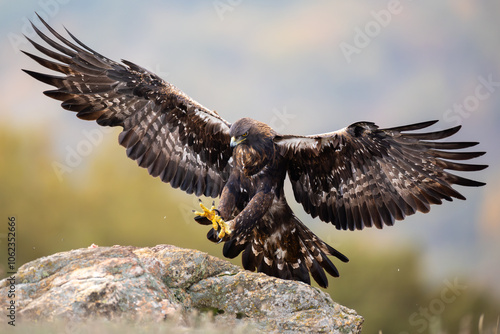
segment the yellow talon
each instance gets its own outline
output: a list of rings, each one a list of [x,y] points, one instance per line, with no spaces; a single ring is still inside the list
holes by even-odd
[[[218,215],[216,209],[215,211],[215,206],[212,206],[210,210],[200,202],[199,204],[203,212],[197,212],[199,211],[194,212],[194,214],[202,217],[205,217],[212,222],[214,231],[219,231],[218,237],[223,238],[227,233],[227,235],[231,234],[231,231],[229,225]]]
[[[231,230],[229,226],[221,217],[217,216],[218,220],[217,221],[218,227],[220,227],[220,231],[218,235],[219,238],[223,238],[226,234],[229,235],[231,234]],[[217,228],[216,230],[218,230]]]
[[[215,218],[215,216],[217,216],[215,209],[215,206],[212,206],[210,210],[200,202],[199,204],[203,211],[204,212],[197,212],[199,211],[194,212],[194,214],[202,217],[206,217],[208,219],[213,222]]]

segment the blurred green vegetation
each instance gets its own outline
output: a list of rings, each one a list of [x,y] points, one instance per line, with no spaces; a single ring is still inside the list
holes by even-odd
[[[0,152],[3,162],[0,166],[0,210],[4,223],[0,225],[0,236],[7,234],[7,217],[15,215],[17,223],[17,265],[57,252],[88,246],[94,243],[101,246],[120,245],[149,246],[168,244],[200,250],[222,258],[222,246],[211,243],[205,237],[208,227],[196,224],[192,218],[192,209],[197,209],[197,198],[183,193],[151,177],[126,156],[123,148],[117,145],[116,135],[107,136],[102,144],[95,146],[91,155],[85,158],[81,166],[59,179],[53,168],[54,161],[63,163],[64,159],[54,153],[48,131],[31,129],[16,132],[4,127],[0,132]],[[500,312],[500,302],[478,284],[454,276],[435,286],[425,286],[417,249],[402,246],[387,248],[372,245],[351,235],[342,244],[341,251],[352,260],[349,264],[338,264],[342,277],[330,280],[329,293],[335,301],[354,309],[365,318],[364,333],[476,333],[483,314],[483,333],[495,333]],[[1,238],[2,248],[0,252],[0,277],[7,275],[5,238]],[[458,279],[458,289],[449,288]],[[231,261],[239,266],[240,258]],[[211,199],[203,198],[204,203],[211,203]]]

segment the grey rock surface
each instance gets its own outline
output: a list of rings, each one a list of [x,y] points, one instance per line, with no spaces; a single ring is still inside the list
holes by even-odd
[[[21,266],[15,276],[16,286],[16,317],[18,322],[67,321],[73,323],[85,322],[89,319],[133,323],[168,323],[186,331],[199,325],[200,316],[222,332],[331,333],[360,333],[363,318],[354,311],[336,303],[325,292],[300,282],[283,280],[244,270],[228,262],[199,251],[180,248],[168,245],[161,245],[150,248],[140,248],[124,246],[100,247],[68,251],[41,258]],[[6,296],[10,285],[6,278],[0,281],[0,296]],[[0,307],[4,310],[10,301],[0,297]]]

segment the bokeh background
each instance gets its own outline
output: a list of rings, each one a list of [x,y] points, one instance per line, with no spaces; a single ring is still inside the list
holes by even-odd
[[[333,131],[359,120],[371,120],[384,127],[435,119],[441,120],[433,129],[464,125],[454,140],[481,141],[479,148],[489,153],[476,161],[491,167],[472,176],[489,184],[475,189],[458,188],[469,199],[434,207],[429,214],[418,214],[383,230],[341,231],[310,217],[288,196],[297,215],[321,237],[350,258],[350,264],[338,264],[342,277],[331,280],[327,292],[337,301],[356,310],[365,317],[365,333],[475,333],[480,325],[483,333],[498,331],[500,308],[500,175],[498,170],[500,133],[500,3],[486,0],[353,1],[148,1],[0,0],[0,220],[0,276],[6,276],[6,238],[8,217],[17,217],[17,265],[54,253],[96,244],[148,246],[164,243],[201,250],[222,258],[222,247],[204,239],[208,228],[194,223],[191,210],[197,208],[197,199],[154,179],[127,157],[117,142],[118,130],[101,129],[94,123],[80,121],[70,112],[61,109],[58,102],[41,95],[49,87],[28,77],[20,68],[42,69],[18,50],[36,52],[22,36],[35,37],[28,20],[40,26],[35,11],[61,32],[64,26],[86,44],[112,59],[128,59],[152,70],[231,122],[245,115],[266,122],[282,133],[309,134]]]

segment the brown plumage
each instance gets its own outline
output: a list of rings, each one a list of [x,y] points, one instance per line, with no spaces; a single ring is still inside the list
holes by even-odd
[[[288,205],[283,190],[286,174],[290,178],[295,198],[311,216],[333,224],[338,229],[361,229],[365,227],[389,225],[418,211],[428,212],[431,204],[441,204],[442,200],[465,199],[451,185],[478,186],[485,184],[452,174],[448,171],[479,171],[487,166],[454,162],[475,158],[485,153],[456,151],[476,145],[472,142],[437,142],[456,133],[459,127],[433,132],[413,132],[433,125],[436,121],[383,129],[370,122],[358,122],[336,132],[310,136],[280,135],[267,125],[246,117],[230,124],[213,111],[209,110],[154,74],[128,61],[115,62],[90,49],[70,34],[74,41],[66,40],[42,20],[55,39],[50,38],[34,26],[35,31],[53,50],[30,40],[33,46],[50,59],[23,52],[41,65],[62,74],[58,76],[27,71],[30,76],[57,88],[43,93],[62,102],[62,108],[77,112],[77,117],[86,120],[96,120],[99,125],[124,127],[118,142],[126,148],[127,155],[152,175],[188,193],[220,198],[218,210],[232,231],[223,237],[225,256],[233,258],[241,254],[244,268],[263,272],[273,276],[310,283],[309,273],[320,286],[326,287],[328,282],[325,272],[338,277],[338,270],[327,256],[334,256],[344,262],[348,261],[346,257],[322,241],[297,218]],[[220,242],[218,231],[211,229],[207,237],[214,242]],[[198,218],[201,224],[211,223],[205,218]]]

